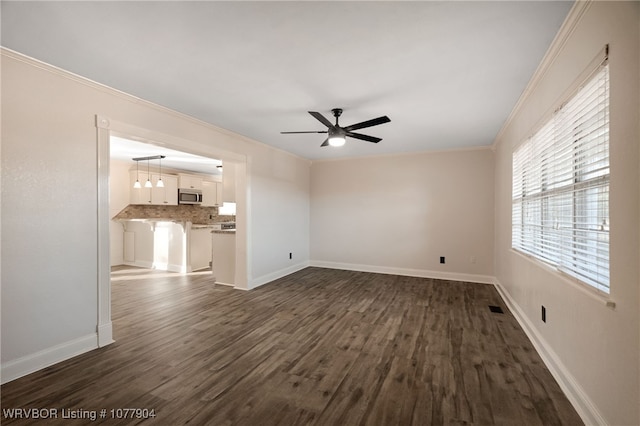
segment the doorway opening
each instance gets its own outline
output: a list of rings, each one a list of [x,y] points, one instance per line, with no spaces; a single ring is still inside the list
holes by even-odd
[[[111,135],[110,140],[110,250],[111,268],[122,265],[185,273],[210,270],[213,263],[212,240],[214,230],[224,227],[227,233],[235,238],[236,208],[235,187],[228,182],[230,178],[225,172],[222,160],[189,153],[145,142],[138,141]],[[216,256],[232,260],[233,264],[225,263],[226,268],[235,271],[235,254],[216,253]],[[235,285],[235,281],[225,273],[225,284]],[[233,168],[227,163],[227,173],[233,172]],[[234,244],[229,246],[227,250],[236,250]]]
[[[212,256],[209,251],[212,223],[231,222],[238,224],[238,237],[233,251],[235,280],[232,284],[235,288],[248,289],[247,277],[248,211],[245,201],[249,190],[246,177],[247,163],[246,156],[189,140],[120,123],[101,116],[96,116],[98,158],[98,346],[104,346],[114,342],[111,318],[111,267],[118,265],[139,265],[160,271],[175,271],[181,273],[211,274]],[[179,186],[185,186],[195,176],[196,187],[207,182],[208,188],[191,188],[207,194],[197,205],[177,202]],[[137,194],[132,191],[134,182],[144,173],[152,186]],[[188,167],[171,162],[179,157],[187,157]],[[140,203],[140,193],[151,196],[144,204]],[[157,156],[163,156],[162,163],[152,164]],[[119,144],[135,151],[124,153]],[[158,189],[157,182],[161,179],[165,185]],[[132,227],[127,230],[122,224],[126,222]],[[205,197],[211,206],[202,205]],[[140,227],[148,229],[138,235]],[[141,157],[154,159],[138,161]],[[195,249],[191,244],[202,245]],[[209,167],[204,171],[198,167]]]

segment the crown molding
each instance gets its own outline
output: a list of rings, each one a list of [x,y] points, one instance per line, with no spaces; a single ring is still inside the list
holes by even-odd
[[[413,156],[411,157],[429,155],[448,154],[469,152],[494,150],[493,145],[483,146],[464,147],[447,149],[429,150],[425,150],[413,152],[385,153],[362,156],[347,157],[327,158],[316,159],[312,160],[312,164],[331,162],[350,161],[367,160],[402,157]]]
[[[500,130],[497,134],[491,147],[492,150],[495,150],[504,133],[527,100],[536,89],[558,57],[563,50],[570,37],[574,32],[582,17],[589,8],[593,2],[592,0],[576,0],[555,37],[526,87],[509,115]]]
[[[61,77],[75,82],[110,95],[115,96],[125,101],[141,105],[157,111],[225,135],[234,138],[239,139],[246,143],[264,147],[303,161],[310,165],[310,160],[287,151],[272,146],[207,122],[194,117],[146,100],[95,81],[56,66],[31,57],[0,45],[0,56],[4,58],[10,58]],[[110,123],[97,123],[97,127],[108,127]]]

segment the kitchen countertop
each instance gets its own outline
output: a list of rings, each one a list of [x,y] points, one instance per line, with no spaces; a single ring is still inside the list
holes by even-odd
[[[215,226],[211,224],[192,224],[191,227],[191,229],[203,229],[212,228]]]
[[[161,222],[182,223],[186,223],[186,221],[181,219],[165,218],[115,218],[111,220],[114,220],[124,222],[130,221],[131,222]]]
[[[135,219],[117,219],[118,221],[125,222],[129,221],[136,222],[144,222],[148,223],[163,222],[168,222],[180,224],[184,227],[188,221],[181,220],[177,219],[163,218],[139,218]],[[208,229],[212,229],[211,233],[231,234],[235,234],[236,230],[234,229],[224,229],[226,230],[213,229],[215,226],[215,224],[192,224],[191,227],[192,230]]]

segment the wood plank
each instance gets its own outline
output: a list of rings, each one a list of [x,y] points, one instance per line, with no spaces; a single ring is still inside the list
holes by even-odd
[[[157,424],[276,425],[425,425],[429,424],[576,425],[582,422],[496,291],[490,285],[317,268],[308,268],[248,292],[213,284],[210,275],[161,273],[127,267],[114,269],[112,287],[115,344],[82,355],[1,386],[2,408],[81,408],[89,410],[133,407],[155,409]],[[3,424],[37,424],[35,420],[1,419]],[[139,424],[143,420],[98,420],[108,424]],[[488,305],[502,306],[504,314],[491,313]]]

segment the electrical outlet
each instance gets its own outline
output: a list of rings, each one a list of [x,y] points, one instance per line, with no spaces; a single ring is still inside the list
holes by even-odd
[[[443,256],[440,257],[440,262],[441,264],[445,264],[445,257]]]
[[[289,259],[292,259],[292,254],[290,251],[289,255]]]
[[[470,262],[471,264],[475,264],[476,262],[476,256],[470,256]]]
[[[546,308],[543,304],[541,307],[541,317],[542,321],[546,323]]]

